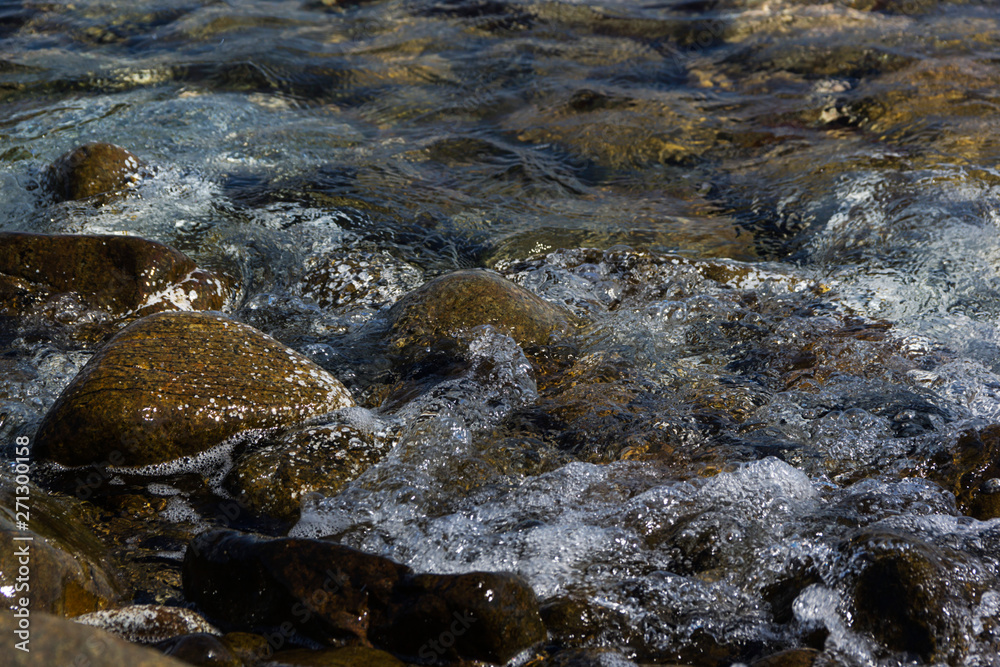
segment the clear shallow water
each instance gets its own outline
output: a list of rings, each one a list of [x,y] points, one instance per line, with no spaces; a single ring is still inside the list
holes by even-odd
[[[397,440],[391,455],[334,498],[311,499],[293,534],[332,536],[428,570],[510,569],[525,574],[547,606],[582,603],[593,621],[584,631],[554,633],[563,645],[611,646],[637,661],[733,662],[807,644],[824,650],[819,664],[997,664],[997,523],[961,516],[962,492],[940,468],[959,451],[962,434],[995,422],[1000,411],[1000,273],[997,102],[1000,84],[1000,27],[993,2],[454,2],[5,3],[0,12],[0,227],[10,230],[131,233],[162,241],[240,279],[232,316],[265,330],[337,373]],[[589,321],[557,373],[534,367],[511,340],[490,331],[474,332],[465,343],[471,366],[419,395],[381,406],[376,388],[389,364],[368,344],[393,300],[431,276],[469,266],[489,266]],[[121,143],[154,165],[155,173],[123,201],[104,207],[50,202],[40,184],[44,168],[62,152],[91,139]],[[21,340],[6,350],[1,433],[30,432],[91,352]],[[369,299],[318,305],[302,279],[331,257],[361,286],[383,276]],[[874,571],[901,583],[886,593],[925,606],[901,633],[864,614]]]

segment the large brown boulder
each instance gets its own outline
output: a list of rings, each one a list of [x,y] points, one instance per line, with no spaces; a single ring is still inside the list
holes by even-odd
[[[92,358],[61,395],[42,422],[35,443],[36,456],[70,466],[107,462],[122,466],[145,466],[197,454],[244,430],[287,426],[354,404],[350,394],[337,379],[312,362],[254,328],[213,314],[180,312],[155,314],[134,323],[120,332]]]
[[[197,536],[188,547],[183,564],[184,595],[222,623],[245,629],[279,627],[286,638],[299,634],[324,643],[353,642],[385,649],[405,658],[426,662],[473,660],[503,663],[546,637],[533,590],[514,574],[479,572],[456,575],[414,574],[409,567],[329,541],[292,538],[264,540],[230,531],[214,531]]]
[[[133,236],[96,235],[51,235],[3,231],[0,235],[0,316],[20,318],[33,316],[50,326],[77,326],[94,329],[99,333],[109,331],[114,324],[166,310],[220,310],[225,304],[227,288],[222,278],[197,266],[192,260],[177,250],[156,242]]]
[[[391,307],[388,314],[390,322],[389,345],[399,351],[430,345],[442,338],[453,337],[463,330],[486,324],[494,326],[497,330],[514,338],[522,347],[548,344],[559,334],[567,334],[573,327],[573,315],[563,308],[547,301],[493,272],[484,270],[461,270],[436,278],[404,296]]]
[[[127,150],[119,146],[104,142],[92,142],[78,147],[57,158],[49,168],[48,177],[49,185],[57,200],[82,200],[99,196],[97,203],[105,203],[138,181],[145,166],[143,161]]]

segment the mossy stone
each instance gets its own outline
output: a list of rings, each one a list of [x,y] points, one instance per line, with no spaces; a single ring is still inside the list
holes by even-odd
[[[156,314],[136,322],[120,332],[92,358],[60,396],[42,422],[35,443],[36,456],[70,466],[102,462],[123,466],[146,466],[201,453],[243,430],[287,426],[354,404],[350,394],[337,379],[306,358],[252,327],[213,314],[177,312]]]

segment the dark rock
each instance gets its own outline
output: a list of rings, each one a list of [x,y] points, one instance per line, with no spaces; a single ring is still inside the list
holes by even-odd
[[[605,648],[574,648],[560,651],[548,659],[543,663],[544,667],[628,667],[636,665],[619,652],[613,649]]]
[[[350,639],[365,641],[370,625],[385,625],[385,613],[396,585],[410,570],[405,566],[331,542],[303,539],[264,540],[230,531],[213,531],[197,536],[189,546],[183,564],[183,584],[186,597],[195,602],[212,617],[232,628],[246,630],[275,627],[285,628],[330,644]]]
[[[348,392],[334,377],[304,357],[249,326],[219,316],[199,313],[162,313],[142,319],[120,332],[90,360],[62,394],[44,419],[36,438],[35,455],[72,467],[106,460],[117,466],[140,466],[160,463],[201,452],[246,429],[270,428],[292,424],[354,404]]]
[[[13,589],[13,593],[5,596],[4,607],[14,609],[19,601],[18,586],[24,586],[25,581],[18,582],[21,552],[27,546],[29,562],[26,566],[30,577],[30,608],[32,613],[41,612],[72,616],[106,608],[115,604],[121,597],[120,586],[112,575],[108,556],[103,546],[86,527],[77,504],[67,500],[59,500],[30,485],[26,494],[30,499],[30,532],[16,529],[17,512],[25,509],[16,507],[15,492],[18,487],[13,478],[3,476],[0,482],[0,587]],[[31,541],[16,540],[25,536],[33,537]]]
[[[196,665],[200,667],[243,667],[243,661],[234,654],[222,640],[212,634],[202,633],[194,633],[171,638],[157,643],[155,647],[166,655],[179,659],[190,665]]]
[[[242,632],[232,632],[224,635],[222,639],[227,648],[247,665],[257,665],[273,655],[274,651],[267,639],[261,635]]]
[[[198,633],[221,634],[196,611],[180,607],[172,607],[151,605],[133,605],[123,608],[103,610],[82,615],[73,619],[77,622],[99,628],[132,643],[145,644],[154,644],[177,636]]]
[[[435,279],[402,297],[389,311],[390,328],[389,341],[391,347],[400,350],[431,345],[442,338],[453,337],[463,330],[486,324],[492,325],[499,331],[512,337],[522,346],[547,344],[559,334],[568,334],[573,327],[573,316],[563,308],[544,300],[493,272],[482,270],[465,270],[453,272]]]
[[[265,665],[269,667],[403,667],[403,663],[387,652],[376,649],[363,647],[345,647],[344,648],[317,650],[299,649],[279,652]]]
[[[990,425],[980,429],[969,429],[961,433],[954,445],[932,455],[921,469],[916,472],[940,484],[954,495],[959,507],[963,512],[981,520],[987,520],[1000,515],[1000,484],[994,481],[1000,477],[1000,425]]]
[[[128,150],[110,143],[95,142],[85,144],[62,155],[50,166],[48,174],[49,184],[57,200],[82,200],[101,195],[99,203],[105,203],[137,182],[145,166],[143,162]]]
[[[30,667],[64,665],[96,667],[185,667],[185,663],[163,655],[155,650],[131,644],[99,629],[33,610],[30,617],[30,652],[19,651],[8,642],[17,643],[21,639],[15,639],[18,620],[10,613],[0,613],[0,633],[5,637],[5,662],[12,667]]]
[[[869,632],[882,644],[893,650],[917,655],[926,662],[944,660],[946,655],[964,643],[965,631],[959,624],[958,609],[967,609],[972,603],[972,599],[964,599],[962,585],[956,583],[953,573],[961,569],[945,550],[911,537],[889,532],[865,531],[848,543],[849,557],[860,569],[853,591],[852,617],[855,631]]]
[[[504,664],[523,650],[545,639],[546,631],[539,614],[538,603],[531,588],[517,575],[506,573],[473,572],[468,574],[448,575],[423,574],[405,577],[397,588],[386,626],[372,628],[370,635],[375,644],[421,662],[457,661],[471,659]]]
[[[751,667],[812,667],[819,653],[816,649],[805,648],[787,650],[756,660],[751,663]]]
[[[390,443],[345,424],[338,424],[294,429],[254,450],[240,456],[227,480],[228,486],[239,495],[239,500],[253,512],[279,519],[297,520],[302,498],[309,493],[318,492],[328,496],[335,495],[347,484],[383,458],[388,452]]]
[[[51,326],[79,326],[97,338],[111,330],[112,325],[166,310],[220,310],[225,304],[226,285],[221,277],[201,269],[182,253],[162,244],[137,237],[105,235],[49,235],[3,231],[0,235],[0,316],[21,318],[32,316]]]
[[[290,538],[267,541],[229,531],[214,531],[200,535],[190,545],[183,564],[184,593],[214,617],[231,626],[243,628],[279,628],[284,637],[300,635],[326,643],[351,642],[380,647],[406,657],[426,662],[467,659],[503,662],[546,637],[533,592],[519,577],[501,573],[473,573],[458,575],[414,575],[408,567],[331,542]]]

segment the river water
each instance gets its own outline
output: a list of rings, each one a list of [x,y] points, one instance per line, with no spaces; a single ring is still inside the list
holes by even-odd
[[[525,575],[546,608],[555,644],[614,648],[620,661],[734,664],[788,648],[816,647],[823,665],[1000,665],[1000,524],[984,506],[999,487],[990,455],[960,470],[967,442],[1000,418],[1000,114],[1000,2],[914,0],[665,0],[644,2],[515,0],[251,1],[0,2],[0,229],[54,233],[130,233],[161,241],[240,281],[230,315],[264,330],[334,372],[366,405],[361,416],[397,434],[391,454],[334,498],[309,497],[293,535],[328,536],[428,571],[510,570]],[[486,328],[467,340],[470,366],[419,395],[380,406],[373,388],[387,367],[365,342],[396,298],[433,276],[467,267],[490,267],[587,322],[559,372],[546,376],[510,339]],[[43,185],[44,168],[62,152],[93,139],[122,144],[152,164],[154,173],[115,205],[50,202]],[[30,432],[93,350],[8,339],[5,354],[21,365],[3,380],[2,437]],[[361,301],[318,305],[300,286],[317,257],[362,255],[381,270],[379,288]],[[368,269],[347,261],[344,280],[365,283]]]

